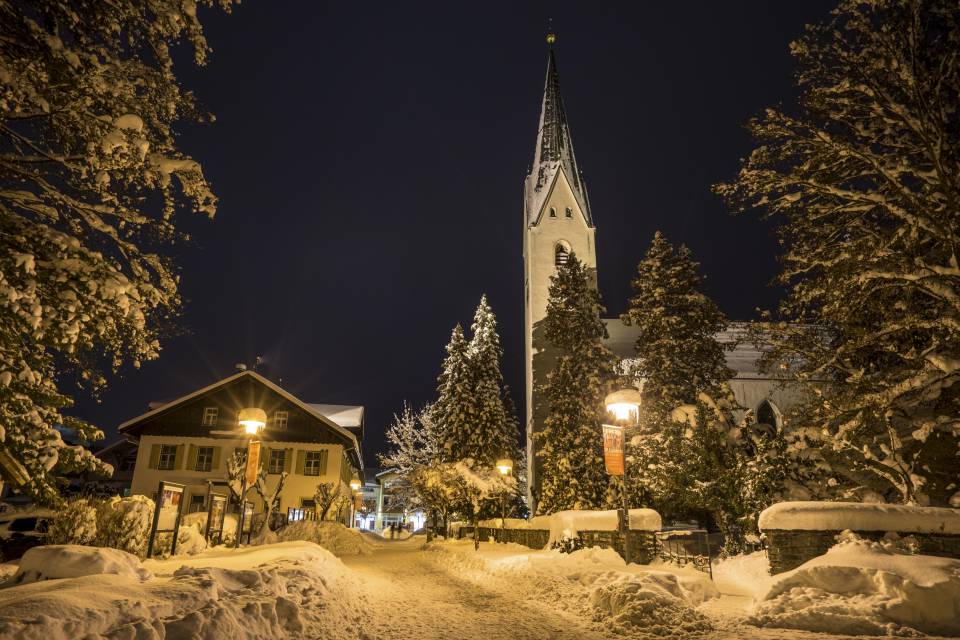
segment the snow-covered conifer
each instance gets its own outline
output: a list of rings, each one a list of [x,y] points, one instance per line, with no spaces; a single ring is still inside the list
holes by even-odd
[[[61,425],[75,430],[81,441],[103,437],[97,428],[62,411],[73,403],[62,387],[64,373],[95,392],[105,384],[105,371],[157,358],[161,333],[180,305],[177,271],[163,252],[183,235],[174,222],[178,207],[213,215],[217,204],[198,163],[178,149],[174,126],[180,121],[195,122],[209,119],[174,76],[171,48],[182,39],[192,48],[196,64],[204,64],[208,50],[194,2],[176,0],[95,2],[78,5],[60,0],[0,3],[0,218],[0,442],[24,467],[31,480],[21,489],[41,502],[57,501],[56,474],[87,469],[109,475],[110,469],[82,447],[65,446],[55,427]],[[216,3],[229,10],[231,0]]]
[[[603,308],[591,274],[572,252],[568,260],[551,279],[546,316],[543,322],[545,338],[556,355],[556,361],[543,389],[548,408],[543,431],[535,435],[541,443],[537,453],[540,464],[540,491],[537,504],[538,513],[543,514],[572,509],[597,509],[604,506],[609,481],[604,467],[601,426],[605,412],[603,402],[610,383],[616,376],[616,357],[602,344],[608,333],[601,319]]]
[[[461,327],[458,323],[452,331],[451,338],[446,348],[446,354],[438,380],[437,397],[432,406],[433,420],[440,432],[441,449],[440,454],[441,458],[447,461],[457,458],[459,452],[454,450],[455,444],[468,439],[472,422],[473,403],[471,399],[472,389],[471,371],[468,360],[468,343]]]
[[[757,208],[780,223],[778,231],[785,250],[780,283],[789,289],[779,315],[792,324],[772,323],[767,369],[802,383],[811,399],[793,422],[825,431],[824,446],[852,484],[861,485],[871,476],[885,486],[887,499],[946,504],[955,481],[960,427],[960,200],[960,11],[955,0],[843,0],[827,23],[810,27],[790,48],[799,65],[799,110],[768,109],[749,124],[758,146],[745,161],[736,180],[715,188],[739,212]]]

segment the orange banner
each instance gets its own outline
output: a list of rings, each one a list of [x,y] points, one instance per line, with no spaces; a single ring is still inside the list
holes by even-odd
[[[618,476],[624,475],[625,460],[624,459],[624,430],[621,426],[603,425],[604,461],[607,473],[611,475]]]
[[[246,485],[251,488],[256,482],[260,461],[261,443],[258,441],[252,441],[248,444],[247,453],[247,460],[245,472]]]

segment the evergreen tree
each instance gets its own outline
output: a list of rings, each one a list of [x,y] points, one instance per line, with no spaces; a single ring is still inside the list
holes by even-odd
[[[785,251],[780,283],[789,289],[779,314],[792,324],[772,324],[771,349],[764,361],[770,373],[784,374],[804,385],[811,401],[804,406],[797,421],[824,432],[824,453],[854,486],[872,479],[883,484],[887,499],[946,504],[955,488],[957,455],[960,451],[960,262],[960,179],[960,8],[954,0],[843,0],[827,23],[812,27],[790,47],[799,64],[800,109],[793,115],[771,108],[749,124],[758,144],[733,182],[715,187],[738,212],[756,209],[780,222],[778,230]]]
[[[450,341],[446,348],[447,355],[444,361],[438,381],[437,398],[431,409],[433,421],[439,431],[440,449],[439,454],[441,461],[449,461],[461,458],[458,444],[469,439],[473,417],[472,386],[471,371],[468,359],[468,345],[461,326],[457,324],[453,330]]]
[[[734,373],[726,364],[723,345],[716,340],[716,334],[726,329],[727,320],[714,302],[703,293],[704,277],[698,272],[699,264],[692,259],[689,249],[682,245],[675,249],[658,230],[643,260],[638,264],[636,276],[632,282],[634,294],[630,300],[627,312],[621,316],[622,322],[637,327],[638,335],[635,346],[637,358],[632,374],[644,382],[644,404],[664,416],[680,405],[694,403],[701,391],[712,390],[733,377]]]
[[[476,310],[471,330],[472,336],[467,350],[472,388],[470,398],[472,406],[470,430],[454,444],[457,459],[471,458],[476,464],[493,466],[497,458],[512,455],[517,445],[517,434],[516,425],[508,415],[504,405],[503,382],[500,366],[502,351],[495,316],[484,294]]]
[[[543,431],[535,436],[542,442],[537,454],[541,464],[540,478],[541,488],[536,510],[541,514],[572,509],[596,509],[604,506],[609,482],[603,461],[601,424],[605,415],[604,400],[609,385],[616,376],[616,357],[602,344],[607,335],[601,316],[604,310],[588,269],[571,253],[566,264],[559,267],[556,275],[551,278],[543,335],[558,356],[542,392],[549,405]]]
[[[198,164],[178,147],[176,124],[210,121],[174,75],[171,47],[186,40],[196,63],[205,64],[208,49],[195,4],[211,6],[211,0],[195,3],[178,0],[89,2],[38,0],[0,3],[0,77],[0,372],[0,445],[4,465],[23,465],[14,476],[30,476],[22,490],[40,502],[57,502],[59,473],[88,471],[109,475],[111,469],[81,446],[66,446],[57,428],[69,427],[81,441],[98,440],[103,434],[92,425],[62,412],[74,402],[63,387],[65,378],[95,393],[105,385],[107,373],[159,357],[159,339],[181,304],[175,266],[165,254],[173,243],[187,237],[175,224],[175,210],[182,208],[213,216],[217,202]],[[230,0],[216,3],[229,10]]]

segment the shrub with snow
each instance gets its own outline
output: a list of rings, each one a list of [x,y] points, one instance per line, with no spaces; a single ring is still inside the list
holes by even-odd
[[[58,545],[66,544],[85,545],[92,544],[97,535],[97,508],[94,502],[86,498],[78,498],[66,502],[55,514],[50,520],[47,538],[47,543]]]
[[[288,525],[278,532],[279,541],[306,541],[318,544],[337,556],[352,555],[369,555],[372,551],[372,547],[366,538],[356,530],[350,529],[339,523],[330,521],[299,521]]]
[[[98,533],[96,541],[97,546],[108,547],[128,552],[141,558],[145,556],[154,510],[154,501],[141,494],[123,498],[114,497],[101,504],[98,508]]]
[[[50,579],[73,578],[103,574],[113,574],[142,581],[147,580],[152,577],[150,572],[144,568],[136,556],[119,550],[75,545],[47,545],[28,549],[20,560],[19,569],[10,581],[15,584],[21,584]]]
[[[823,555],[777,577],[757,606],[750,621],[759,626],[801,629],[822,632],[870,635],[960,635],[960,560],[900,553],[896,543],[867,541],[845,531],[839,543]]]

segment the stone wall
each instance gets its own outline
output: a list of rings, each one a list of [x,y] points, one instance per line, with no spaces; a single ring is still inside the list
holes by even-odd
[[[775,574],[794,569],[809,560],[824,553],[835,544],[840,531],[782,530],[769,530],[764,532],[766,541],[771,573]],[[956,558],[960,559],[960,535],[947,535],[924,533],[899,533],[903,537],[912,536],[919,544],[918,553],[927,555]],[[864,538],[878,540],[885,536],[887,532],[877,531],[855,531],[856,534]]]

